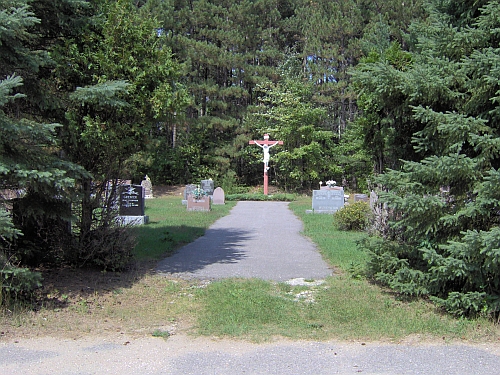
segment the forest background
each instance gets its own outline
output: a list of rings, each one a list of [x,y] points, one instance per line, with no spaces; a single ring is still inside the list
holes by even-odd
[[[363,245],[374,256],[368,274],[406,295],[433,295],[437,303],[458,314],[500,311],[499,242],[499,128],[498,107],[500,8],[498,1],[410,0],[405,1],[325,0],[163,0],[0,0],[0,189],[16,196],[1,196],[0,225],[0,250],[5,280],[22,279],[36,286],[37,276],[21,267],[45,264],[97,264],[107,269],[122,266],[122,249],[132,246],[121,228],[113,226],[116,179],[142,180],[147,173],[155,185],[191,183],[210,178],[229,192],[262,183],[262,150],[248,145],[248,140],[261,139],[265,132],[285,143],[274,148],[269,178],[278,188],[292,192],[309,191],[330,178],[353,191],[377,190],[384,208],[375,219],[374,233]]]

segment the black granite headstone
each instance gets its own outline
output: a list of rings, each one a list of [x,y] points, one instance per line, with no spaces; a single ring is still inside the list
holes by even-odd
[[[142,185],[121,185],[120,188],[120,212],[119,212],[121,216],[144,216],[145,211],[144,206],[144,191]]]
[[[199,187],[205,191],[207,195],[213,195],[214,189],[214,181],[212,180],[201,180],[201,186]]]

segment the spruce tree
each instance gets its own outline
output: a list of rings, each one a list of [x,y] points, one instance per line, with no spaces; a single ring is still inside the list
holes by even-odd
[[[428,22],[413,24],[411,37],[416,41],[409,66],[403,71],[392,70],[380,62],[361,68],[372,73],[372,80],[362,74],[359,82],[365,90],[369,87],[376,88],[369,97],[373,104],[371,113],[376,113],[376,104],[386,102],[385,93],[399,93],[403,96],[402,110],[411,114],[411,139],[414,149],[413,160],[403,161],[400,169],[389,170],[376,181],[381,185],[380,200],[387,207],[388,225],[385,232],[367,240],[363,245],[373,253],[370,270],[376,279],[407,295],[427,295],[450,312],[459,315],[485,313],[498,314],[500,310],[500,277],[498,237],[499,178],[500,132],[497,95],[499,90],[497,66],[500,62],[498,46],[498,14],[500,7],[498,1],[474,2],[481,3],[476,12],[467,12],[459,16],[454,11],[460,2],[449,1],[449,7],[443,7],[441,2],[429,2],[429,17]],[[394,77],[390,85],[387,80],[388,72]],[[383,112],[378,112],[382,121],[386,118]],[[370,81],[375,86],[363,86]]]
[[[68,208],[71,202],[76,179],[85,175],[83,169],[61,158],[60,149],[56,136],[59,125],[43,122],[47,117],[44,111],[48,108],[40,101],[43,91],[38,78],[41,71],[51,64],[47,51],[41,48],[43,44],[34,29],[39,27],[40,21],[27,2],[18,1],[14,2],[3,1],[0,10],[0,23],[2,27],[0,33],[0,107],[0,177],[1,205],[0,250],[13,264],[37,264],[43,261],[53,261],[56,253],[60,254],[70,234],[68,230],[70,215]],[[50,102],[51,96],[45,96],[46,102]]]

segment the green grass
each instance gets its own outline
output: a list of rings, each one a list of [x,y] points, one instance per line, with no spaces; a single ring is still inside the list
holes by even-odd
[[[323,255],[331,264],[343,270],[347,270],[356,267],[363,266],[368,259],[368,255],[358,250],[356,244],[359,240],[365,236],[364,232],[346,231],[341,231],[336,229],[333,224],[333,215],[323,214],[316,214],[306,213],[306,210],[311,210],[311,197],[300,197],[302,198],[290,203],[289,207],[302,221],[304,224],[303,234],[308,237],[317,244]]]
[[[286,337],[294,339],[329,339],[399,341],[411,336],[423,340],[499,340],[498,328],[491,322],[485,319],[472,320],[456,319],[439,311],[434,305],[423,299],[408,301],[398,299],[396,295],[365,280],[356,271],[362,269],[368,258],[367,254],[357,249],[356,242],[365,235],[358,232],[343,232],[334,228],[332,215],[306,214],[306,209],[310,209],[311,198],[304,197],[290,204],[291,209],[304,221],[304,233],[316,243],[323,255],[336,269],[335,275],[327,279],[323,285],[311,287],[290,285],[259,280],[245,280],[233,279],[217,281],[198,291],[197,297],[201,307],[197,315],[197,332],[206,335],[246,338],[259,341],[275,337]]]
[[[182,205],[180,197],[172,196],[165,197],[146,200],[146,207],[145,212],[149,217],[149,224],[143,226],[139,226],[134,229],[138,239],[138,243],[134,250],[134,256],[139,261],[151,259],[158,259],[167,255],[184,245],[203,235],[208,227],[218,219],[228,214],[237,202],[228,202],[224,205],[213,205],[211,212],[187,212],[186,206]]]
[[[426,301],[401,302],[365,281],[340,276],[331,278],[323,285],[316,287],[293,287],[283,283],[274,283],[261,280],[224,280],[216,282],[197,292],[203,308],[199,311],[197,333],[207,335],[244,338],[259,341],[280,337],[286,337],[292,339],[307,339],[324,340],[329,339],[379,341],[399,341],[409,336],[438,340],[484,339],[489,333],[482,324],[492,325],[484,321],[473,321],[459,320],[440,314]],[[297,299],[302,293],[310,298]]]

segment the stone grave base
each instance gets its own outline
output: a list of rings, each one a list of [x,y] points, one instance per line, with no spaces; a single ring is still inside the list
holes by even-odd
[[[189,196],[187,200],[187,211],[210,211],[211,209],[211,198],[207,196],[202,199],[195,199],[191,196]]]
[[[140,225],[147,224],[149,221],[149,217],[145,215],[141,216],[117,216],[116,221],[121,225]]]

